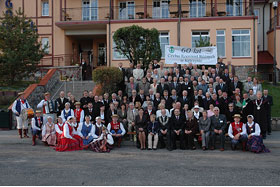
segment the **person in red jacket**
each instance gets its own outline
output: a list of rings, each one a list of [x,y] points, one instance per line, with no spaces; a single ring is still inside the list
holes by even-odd
[[[240,114],[236,114],[232,117],[234,118],[234,122],[230,124],[228,131],[228,135],[230,136],[231,140],[231,146],[232,150],[235,150],[238,144],[241,143],[242,143],[242,148],[244,152],[246,149],[247,134],[246,131],[246,124],[244,124],[241,122],[240,121],[241,117]]]
[[[118,116],[117,114],[113,114],[112,117],[112,121],[108,124],[107,129],[112,136],[114,140],[114,141],[117,145],[119,148],[122,140],[123,135],[124,136],[126,132],[124,128],[123,124],[118,121]]]

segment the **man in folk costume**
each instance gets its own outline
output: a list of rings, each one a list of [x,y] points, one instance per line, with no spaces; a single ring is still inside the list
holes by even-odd
[[[258,91],[257,94],[257,98],[253,103],[253,115],[255,118],[255,122],[259,124],[261,129],[261,134],[263,137],[263,139],[266,139],[267,125],[267,109],[268,101],[262,98],[262,92]]]
[[[230,124],[228,131],[228,134],[231,139],[231,146],[232,150],[235,150],[238,144],[238,143],[242,143],[242,150],[245,151],[246,151],[246,145],[247,137],[246,128],[246,124],[240,122],[241,116],[240,114],[236,114],[232,117],[234,118],[234,122]]]
[[[81,104],[80,102],[76,102],[75,104],[76,108],[74,111],[74,116],[76,119],[77,124],[79,124],[79,123],[84,121],[84,110],[80,108]],[[76,130],[78,127],[75,127]]]
[[[36,115],[33,119],[32,117],[31,123],[32,129],[32,146],[35,146],[36,144],[36,138],[38,137],[39,139],[43,138],[41,137],[43,122],[43,117],[41,116],[41,112],[40,110],[36,110]]]
[[[29,138],[28,134],[27,136],[28,123],[27,119],[23,119],[25,118],[21,115],[23,110],[27,108],[30,108],[30,106],[27,100],[25,99],[24,98],[24,92],[19,92],[21,93],[18,93],[19,98],[15,101],[14,102],[12,108],[13,113],[16,115],[17,124],[18,134],[19,132],[19,137],[22,138],[22,129],[25,138]]]
[[[51,100],[51,96],[49,92],[46,92],[44,95],[45,98],[42,100],[41,101],[37,106],[37,108],[42,108],[43,112],[44,121],[47,122],[47,117],[50,116],[55,120],[56,120],[56,114],[58,111],[58,102],[55,100]]]
[[[118,116],[119,115],[116,114],[112,115],[112,121],[108,124],[107,128],[110,133],[113,137],[114,141],[117,145],[119,148],[122,140],[122,136],[124,136],[126,132],[122,123],[118,122]]]
[[[64,122],[62,116],[59,116],[57,120],[57,124],[55,124],[55,127],[57,139],[57,145],[61,139],[62,134],[63,132],[63,128]]]
[[[65,110],[64,108],[61,112],[61,116],[64,123],[65,122],[69,116],[74,116],[74,111],[69,107],[71,106],[69,102],[65,103]]]

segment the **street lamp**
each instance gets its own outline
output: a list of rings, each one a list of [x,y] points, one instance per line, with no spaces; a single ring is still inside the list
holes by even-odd
[[[277,83],[277,71],[276,64],[277,66],[276,61],[276,30],[277,16],[276,12],[277,12],[278,5],[278,1],[273,1],[272,5],[274,12],[274,51],[273,66],[274,73],[273,84],[276,85]]]

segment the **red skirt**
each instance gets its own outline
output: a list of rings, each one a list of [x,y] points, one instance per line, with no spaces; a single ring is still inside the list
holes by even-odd
[[[66,138],[64,137],[60,139],[55,149],[57,150],[55,151],[61,151],[59,152],[66,151],[71,151],[82,150],[83,148],[83,142],[80,136],[76,135],[75,135],[72,137],[76,139],[72,139]]]

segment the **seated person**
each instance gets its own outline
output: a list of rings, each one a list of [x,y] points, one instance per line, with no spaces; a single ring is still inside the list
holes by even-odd
[[[99,115],[95,120],[96,122],[93,126],[93,131],[94,135],[93,133],[93,138],[96,139],[100,137],[102,133],[102,129],[104,126],[104,124],[102,124],[102,119]]]
[[[63,122],[65,122],[69,116],[74,116],[74,110],[69,107],[71,106],[69,102],[68,102],[66,103],[65,104],[65,109],[62,110],[61,115],[61,116],[63,120]]]
[[[59,152],[65,151],[69,151],[82,150],[83,148],[83,142],[80,136],[79,136],[75,134],[74,133],[75,118],[73,116],[69,116],[63,127],[63,131],[61,139],[57,145],[56,147],[56,151],[61,151]]]
[[[63,117],[61,116],[60,115],[57,119],[57,124],[55,124],[55,127],[57,139],[57,144],[61,139],[61,138],[63,131],[63,125],[64,125],[63,121]]]
[[[188,119],[187,119],[183,129],[185,136],[186,148],[189,149],[195,150],[196,148],[194,144],[194,137],[197,130],[198,125],[197,122],[196,118],[193,116],[193,112],[189,110],[187,114],[188,115]]]
[[[157,149],[158,139],[159,128],[159,124],[156,120],[156,118],[155,114],[151,114],[150,119],[150,121],[148,123],[148,150],[153,150],[151,149],[155,150]],[[153,138],[153,142],[152,140]]]
[[[46,145],[51,146],[55,146],[56,144],[56,135],[55,124],[53,122],[53,118],[50,116],[47,117],[47,121],[46,123],[43,127],[42,132],[42,140],[45,144]]]
[[[82,139],[83,140],[83,144],[84,146],[88,145],[92,140],[93,142],[94,129],[92,123],[90,122],[91,118],[90,114],[85,116],[85,121],[81,122],[80,123],[78,129],[77,128],[78,133]]]
[[[228,131],[228,134],[231,139],[231,146],[232,150],[235,150],[238,144],[241,143],[242,143],[242,148],[244,152],[246,149],[247,134],[246,133],[246,125],[241,122],[240,121],[241,117],[240,114],[236,114],[232,117],[234,118],[234,122],[230,124]]]
[[[38,137],[40,139],[42,138],[41,133],[42,133],[43,117],[41,116],[41,112],[40,110],[36,110],[36,117],[32,118],[31,122],[32,130],[32,145],[35,146],[36,144],[36,138]]]
[[[169,149],[171,146],[170,135],[169,122],[169,118],[166,114],[166,110],[164,109],[161,110],[161,115],[158,119],[159,123],[159,134],[160,148],[165,148],[166,144],[165,146],[164,137],[168,138],[167,139],[167,148]]]
[[[113,138],[115,143],[116,143],[119,148],[122,140],[123,135],[124,136],[126,132],[122,123],[118,122],[118,116],[117,114],[113,114],[112,117],[112,121],[108,124],[107,128],[110,133],[111,134]]]
[[[100,136],[92,142],[89,145],[88,149],[97,152],[110,152],[113,147],[114,141],[112,135],[110,134],[105,126],[102,126],[102,132]],[[100,119],[101,121],[101,118]]]
[[[171,151],[174,149],[177,149],[176,144],[176,139],[179,138],[180,140],[180,149],[184,149],[184,134],[183,130],[185,123],[186,119],[183,114],[182,116],[180,113],[180,111],[179,109],[175,109],[174,111],[174,115],[171,117],[170,122],[170,126],[171,140],[173,144],[172,148],[168,149]]]
[[[204,150],[208,149],[209,142],[210,136],[210,128],[211,122],[210,118],[209,118],[206,110],[205,109],[202,113],[202,117],[200,117],[199,122],[199,131],[201,136],[202,144],[202,149]]]
[[[260,134],[261,132],[259,124],[254,122],[254,118],[253,115],[248,115],[247,118],[248,121],[246,125],[246,131],[248,136],[247,147],[248,150],[255,153],[270,152],[270,150],[265,147],[263,143],[263,140]]]
[[[147,149],[146,148],[146,140],[147,128],[147,124],[148,120],[146,115],[144,113],[144,109],[142,108],[141,107],[138,111],[138,115],[136,116],[135,121],[136,132],[138,136],[140,144],[140,146],[141,150]]]

